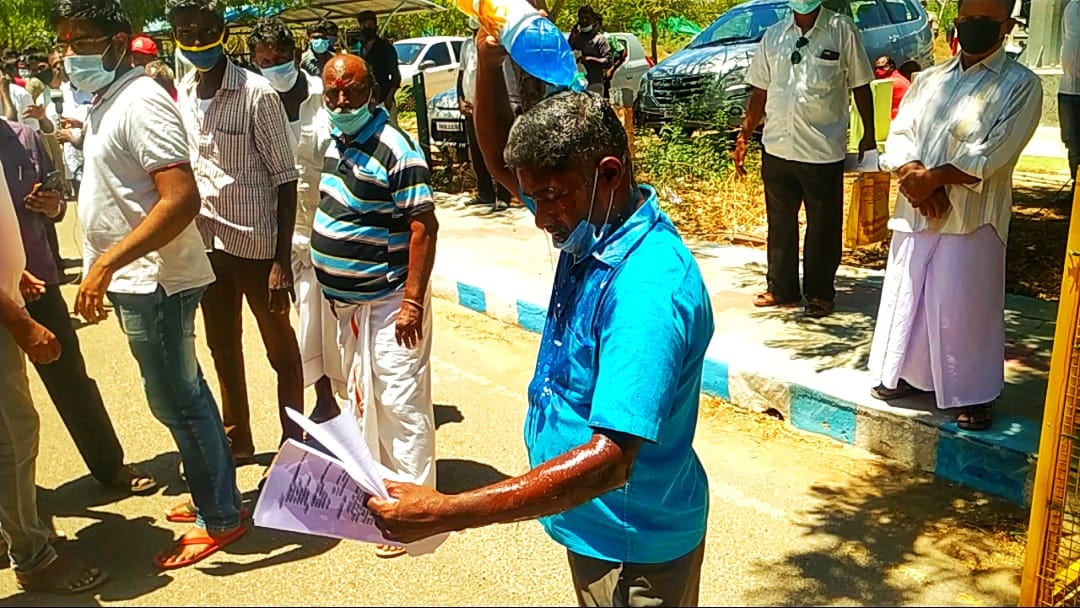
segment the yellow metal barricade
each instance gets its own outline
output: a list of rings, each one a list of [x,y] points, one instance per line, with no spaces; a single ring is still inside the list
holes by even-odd
[[[1080,309],[1080,222],[1075,220],[1080,212],[1080,198],[1074,197],[1063,276],[1035,481],[1033,489],[1031,515],[1020,602],[1021,606],[1080,606],[1080,465],[1080,338],[1078,316]]]

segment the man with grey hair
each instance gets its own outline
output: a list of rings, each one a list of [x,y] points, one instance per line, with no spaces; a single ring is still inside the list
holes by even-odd
[[[529,387],[525,435],[532,471],[467,493],[449,495],[409,484],[387,483],[392,500],[371,499],[377,523],[390,538],[408,542],[442,532],[539,518],[549,535],[567,549],[578,602],[591,606],[653,605],[697,606],[708,509],[707,477],[692,446],[698,410],[703,360],[714,328],[709,297],[696,262],[659,206],[655,190],[635,183],[626,134],[611,106],[595,93],[563,93],[542,101],[519,117],[505,143],[505,162],[496,174],[505,187],[517,192],[561,253],[533,380]],[[482,84],[501,77],[499,48],[490,39],[481,43],[479,101],[490,94]],[[476,112],[477,130],[490,133],[497,128],[490,114]]]

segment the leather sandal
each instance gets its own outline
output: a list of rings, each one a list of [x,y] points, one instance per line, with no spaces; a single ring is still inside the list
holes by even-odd
[[[758,308],[777,307],[797,305],[800,300],[796,299],[784,299],[771,292],[766,291],[755,296],[753,304]]]
[[[992,425],[992,409],[993,403],[963,407],[957,416],[956,421],[958,427],[963,430],[970,431],[985,431],[990,429]]]

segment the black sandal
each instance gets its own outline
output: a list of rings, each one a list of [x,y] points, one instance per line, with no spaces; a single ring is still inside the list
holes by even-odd
[[[813,298],[808,300],[805,310],[805,315],[810,318],[817,319],[823,318],[831,314],[835,309],[835,303],[831,301]]]
[[[956,419],[957,426],[962,430],[971,431],[985,431],[990,429],[992,425],[992,409],[993,403],[979,405],[969,406],[962,408]]]
[[[911,386],[906,380],[900,379],[897,384],[896,388],[890,389],[881,384],[871,389],[870,393],[873,398],[883,401],[890,401],[900,399],[923,392]]]
[[[139,471],[130,466],[126,465],[118,469],[111,480],[105,484],[108,487],[118,490],[127,492],[133,495],[141,495],[150,493],[157,489],[158,485],[157,481],[150,475]]]

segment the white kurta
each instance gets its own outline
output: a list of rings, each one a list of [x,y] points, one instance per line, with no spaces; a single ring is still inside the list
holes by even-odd
[[[335,302],[334,310],[339,322],[339,339],[348,386],[348,405],[343,415],[354,415],[359,419],[369,448],[380,463],[416,484],[434,487],[436,479],[435,456],[435,425],[431,389],[430,361],[432,324],[430,309],[430,294],[425,305],[422,339],[414,350],[397,344],[396,337],[396,321],[405,294],[402,289],[371,303],[345,305]]]
[[[869,361],[872,377],[887,388],[896,388],[900,378],[919,390],[935,391],[937,406],[942,409],[990,403],[999,396],[1004,384],[1004,278],[1005,248],[992,226],[988,224],[969,235],[956,235],[927,231],[916,233],[894,232]]]

